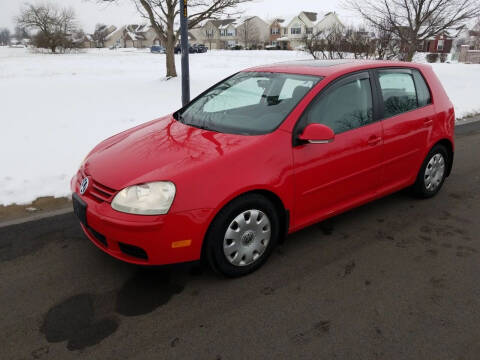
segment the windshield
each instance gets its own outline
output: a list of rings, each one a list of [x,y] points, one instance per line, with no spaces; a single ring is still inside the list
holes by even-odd
[[[196,99],[181,111],[175,114],[176,119],[188,125],[219,132],[250,135],[269,133],[278,127],[300,101],[322,78],[317,76],[313,76],[277,73],[251,72],[241,72],[218,84],[207,92]]]

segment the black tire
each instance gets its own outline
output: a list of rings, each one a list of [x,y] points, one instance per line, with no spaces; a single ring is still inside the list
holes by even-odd
[[[450,158],[449,153],[445,147],[440,144],[436,144],[428,154],[423,163],[418,174],[415,184],[412,187],[413,193],[416,197],[423,198],[430,198],[434,196],[439,192],[442,187],[447,175],[450,164]],[[433,189],[429,189],[427,188],[425,179],[427,167],[431,159],[435,157],[438,153],[443,157],[444,161],[444,169],[443,176],[439,184]]]
[[[267,260],[278,241],[280,234],[280,229],[279,216],[276,208],[267,198],[259,194],[247,194],[236,199],[228,204],[217,214],[210,227],[205,240],[205,258],[212,269],[221,274],[228,277],[239,277],[251,273],[261,267]],[[225,234],[230,224],[237,216],[243,212],[252,209],[259,210],[266,214],[270,223],[271,234],[270,239],[266,248],[262,255],[249,265],[239,266],[235,266],[228,261],[224,252],[223,247]]]

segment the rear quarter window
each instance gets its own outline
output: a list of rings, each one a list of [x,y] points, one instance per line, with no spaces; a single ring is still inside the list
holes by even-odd
[[[426,106],[432,102],[431,98],[431,94],[428,86],[424,78],[418,70],[413,70],[413,74],[417,91],[418,102],[418,106],[421,107]]]

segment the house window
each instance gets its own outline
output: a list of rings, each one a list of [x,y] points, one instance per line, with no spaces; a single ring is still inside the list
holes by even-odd
[[[292,27],[291,30],[291,34],[293,35],[297,35],[302,33],[302,31],[301,27]]]
[[[437,47],[437,51],[443,51],[444,49],[444,40],[438,40]]]
[[[280,33],[280,28],[272,28],[271,30],[271,34],[274,35],[279,35]]]
[[[307,27],[306,30],[306,34],[313,34],[313,28],[309,27]]]
[[[213,38],[214,36],[214,31],[212,30],[206,30],[206,34],[207,38]]]
[[[284,28],[284,35],[287,35],[288,33],[288,29],[286,28]]]

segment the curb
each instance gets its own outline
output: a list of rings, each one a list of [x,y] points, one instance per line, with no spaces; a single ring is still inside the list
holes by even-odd
[[[0,228],[2,228],[17,225],[40,220],[47,218],[54,217],[70,213],[74,213],[72,208],[65,208],[63,209],[53,210],[39,214],[26,217],[13,220],[6,221],[4,222],[0,222]]]

